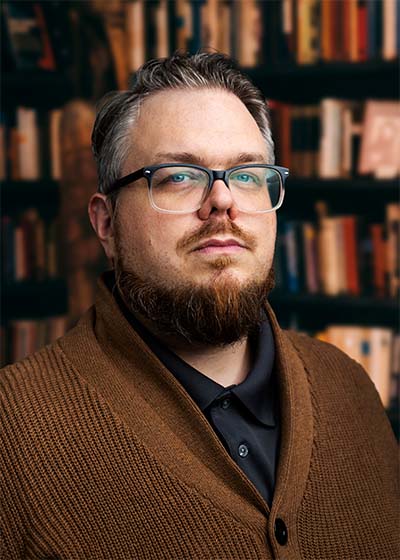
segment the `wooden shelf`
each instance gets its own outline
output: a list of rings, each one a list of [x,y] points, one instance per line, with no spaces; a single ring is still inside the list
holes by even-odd
[[[399,330],[400,305],[397,301],[389,298],[380,298],[364,296],[359,297],[346,295],[332,296],[321,294],[298,293],[294,294],[281,291],[277,288],[270,296],[269,301],[278,314],[298,313],[298,320],[310,328],[320,329],[331,323],[344,324],[354,324],[368,326],[384,326]]]
[[[361,177],[346,179],[341,178],[333,179],[291,177],[287,178],[287,188],[292,189],[296,189],[304,191],[320,191],[323,195],[326,191],[335,190],[336,194],[340,189],[347,192],[351,191],[357,194],[367,191],[379,196],[383,194],[390,196],[399,196],[400,179],[380,180],[369,178],[359,178]]]
[[[2,322],[8,321],[13,319],[30,318],[40,318],[65,314],[67,311],[67,291],[66,280],[61,279],[49,279],[41,282],[31,281],[24,281],[3,285],[2,294],[2,314],[1,318]]]
[[[72,80],[64,73],[52,71],[45,71],[37,69],[20,72],[4,73],[2,83],[2,101],[6,108],[17,105],[23,105],[31,107],[49,109],[60,106],[67,102],[73,95],[74,91]]]
[[[368,178],[340,179],[332,179],[326,180],[315,178],[297,178],[292,176],[287,179],[284,202],[282,207],[278,212],[282,215],[292,218],[296,217],[304,220],[315,219],[315,203],[319,200],[323,200],[327,203],[330,214],[355,214],[364,218],[368,222],[383,222],[385,218],[385,205],[399,200],[400,183],[397,179],[381,181]]]
[[[22,210],[30,207],[47,208],[51,208],[58,211],[60,199],[59,184],[58,182],[50,179],[32,180],[33,181],[4,181],[0,183],[1,202],[3,206],[3,212],[11,213],[17,210]]]
[[[242,68],[243,72],[262,90],[268,99],[276,99],[281,101],[310,104],[316,102],[324,97],[335,97],[341,99],[398,99],[399,93],[399,65],[397,60],[391,61],[383,61],[378,60],[362,63],[321,63],[314,65],[297,66],[289,63],[283,63],[278,66],[262,66],[255,68]]]

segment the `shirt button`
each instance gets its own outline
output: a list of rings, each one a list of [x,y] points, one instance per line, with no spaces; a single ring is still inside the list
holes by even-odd
[[[275,535],[276,539],[280,545],[286,545],[288,538],[288,532],[285,524],[283,520],[279,518],[278,517],[275,521],[274,529],[275,531]]]
[[[247,446],[245,444],[241,444],[238,448],[238,450],[239,456],[244,457],[246,457],[247,456],[249,451]]]
[[[229,398],[224,398],[221,402],[221,407],[224,409],[230,408],[229,407],[231,403],[231,399]]]

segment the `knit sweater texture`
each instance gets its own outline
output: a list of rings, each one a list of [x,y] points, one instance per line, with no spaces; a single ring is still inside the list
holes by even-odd
[[[296,332],[281,330],[269,302],[266,306],[276,345],[275,367],[278,374],[282,431],[276,486],[271,509],[227,451],[194,401],[127,322],[101,279],[96,301],[74,329],[50,346],[0,371],[0,560],[32,559],[89,560],[95,559],[248,560],[394,560],[400,557],[399,530],[399,492],[397,444],[374,385],[360,365],[333,346]],[[287,544],[279,544],[275,531],[276,519],[282,520],[287,529]]]

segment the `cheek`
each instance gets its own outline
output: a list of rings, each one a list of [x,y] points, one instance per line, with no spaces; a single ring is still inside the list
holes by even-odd
[[[273,214],[264,217],[256,231],[258,242],[258,250],[259,258],[264,262],[268,261],[269,265],[272,262],[274,255],[275,244],[277,227],[276,218]]]

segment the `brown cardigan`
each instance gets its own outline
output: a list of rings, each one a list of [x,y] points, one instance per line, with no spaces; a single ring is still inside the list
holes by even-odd
[[[281,330],[269,303],[267,309],[276,344],[276,370],[279,377],[282,435],[277,481],[272,510],[230,456],[194,401],[127,323],[105,285],[100,280],[96,304],[66,336],[23,361],[3,369],[0,375],[0,556],[2,560],[26,558],[92,559],[251,560],[262,559],[347,560],[393,560],[399,556],[397,445],[376,390],[363,369],[335,347],[294,332]],[[279,544],[274,529],[277,517],[287,526],[288,544]]]

